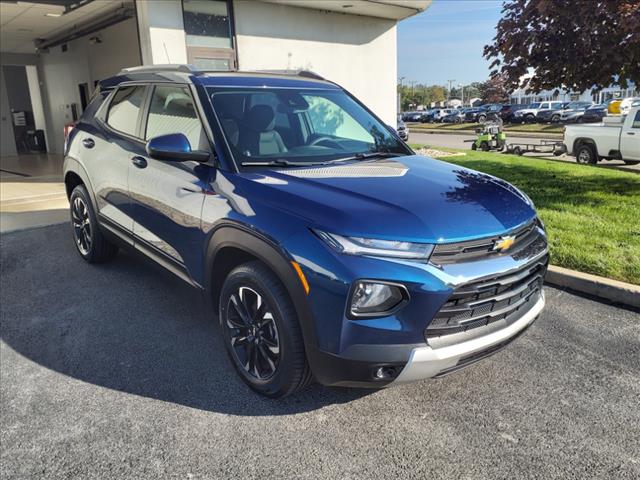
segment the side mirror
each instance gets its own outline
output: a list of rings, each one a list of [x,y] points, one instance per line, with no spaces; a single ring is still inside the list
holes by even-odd
[[[178,162],[187,161],[194,161],[202,163],[207,162],[210,157],[210,153],[206,151],[196,150],[192,150],[190,143],[186,136],[181,133],[174,133],[155,137],[149,140],[146,145],[146,152],[152,158],[168,161],[174,161]]]

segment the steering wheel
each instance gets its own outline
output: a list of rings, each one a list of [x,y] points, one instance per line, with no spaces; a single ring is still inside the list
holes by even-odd
[[[341,150],[343,149],[337,141],[330,137],[325,135],[320,135],[309,143],[308,146],[316,146],[323,142],[327,142],[328,143],[332,145],[328,148],[337,148]]]

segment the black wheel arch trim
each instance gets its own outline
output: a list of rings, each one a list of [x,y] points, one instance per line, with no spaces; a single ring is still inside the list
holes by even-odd
[[[214,266],[218,254],[226,247],[231,247],[241,250],[258,259],[274,272],[285,288],[291,299],[300,324],[306,351],[308,352],[317,345],[316,336],[312,313],[308,301],[307,295],[296,272],[291,263],[294,259],[275,241],[258,231],[240,223],[227,221],[217,224],[211,233],[205,255],[205,270],[204,287],[209,306],[214,309],[215,305],[214,296],[220,293],[214,291],[213,279],[215,275]],[[313,370],[312,359],[308,359]]]
[[[89,196],[94,212],[98,212],[97,203],[91,181],[85,168],[79,160],[74,157],[68,156],[64,161],[63,181],[66,188],[67,178],[69,174],[76,174],[81,180],[88,192]],[[68,197],[70,198],[71,193],[69,190]]]

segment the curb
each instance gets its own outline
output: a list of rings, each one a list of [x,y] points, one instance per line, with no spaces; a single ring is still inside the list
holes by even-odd
[[[564,139],[563,135],[558,133],[527,132],[517,132],[506,130],[505,131],[508,137],[519,138],[535,138]],[[413,129],[409,128],[410,133],[440,134],[461,135],[476,135],[475,131],[469,130],[458,130],[454,131],[450,130],[426,129]]]
[[[575,291],[608,300],[612,302],[623,304],[635,308],[640,309],[640,286],[576,271],[552,265],[550,265],[545,278],[545,282],[555,286],[565,287]]]

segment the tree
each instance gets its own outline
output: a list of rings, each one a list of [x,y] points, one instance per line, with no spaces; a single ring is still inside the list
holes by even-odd
[[[503,3],[502,18],[498,23],[493,44],[484,47],[484,56],[491,62],[492,75],[501,73],[505,75],[507,88],[512,90],[522,86],[534,91],[562,87],[577,91],[583,91],[593,88],[600,89],[614,83],[626,88],[631,81],[640,86],[640,0],[511,0]],[[533,68],[536,75],[520,84],[521,77],[526,74],[529,68]]]
[[[479,92],[483,103],[508,103],[509,99],[509,92],[506,85],[506,76],[502,74],[496,74],[483,83],[479,87]]]

